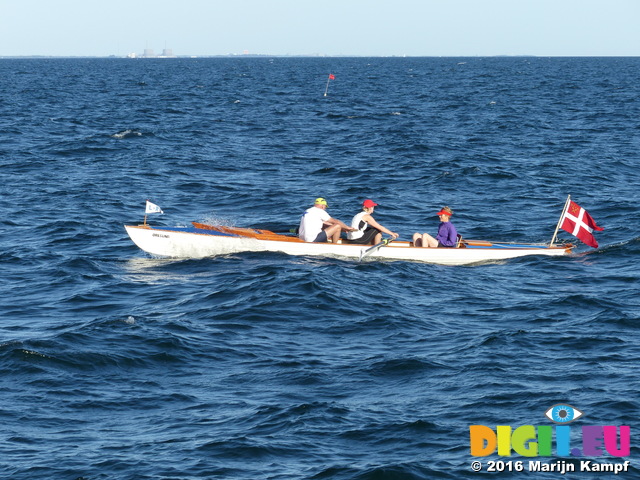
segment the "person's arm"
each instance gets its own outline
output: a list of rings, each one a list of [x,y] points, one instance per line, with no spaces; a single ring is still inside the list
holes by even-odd
[[[448,244],[447,246],[451,247],[455,247],[457,242],[457,231],[453,225],[453,224],[449,223],[449,228],[447,234],[447,238]]]
[[[377,222],[370,214],[368,214],[363,216],[363,220],[370,225],[375,228],[386,234],[391,235],[394,239],[398,238],[399,235],[396,233],[391,231]]]
[[[358,230],[347,225],[343,222],[338,219],[331,217],[328,220],[324,222],[327,225],[333,225],[338,224],[343,230],[348,231],[354,231]]]

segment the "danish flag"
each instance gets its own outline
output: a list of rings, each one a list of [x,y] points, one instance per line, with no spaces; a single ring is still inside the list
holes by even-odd
[[[573,201],[569,201],[568,207],[563,215],[561,227],[566,231],[577,237],[584,243],[594,248],[598,248],[598,244],[593,234],[593,230],[600,231],[605,230],[598,226],[588,212]]]

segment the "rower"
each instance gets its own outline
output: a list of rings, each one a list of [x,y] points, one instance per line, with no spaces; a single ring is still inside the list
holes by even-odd
[[[330,216],[326,211],[328,204],[324,198],[319,197],[314,201],[314,205],[306,210],[302,215],[299,228],[299,237],[306,242],[325,242],[330,241],[337,244],[342,231],[349,232],[357,230],[348,226],[343,222]]]

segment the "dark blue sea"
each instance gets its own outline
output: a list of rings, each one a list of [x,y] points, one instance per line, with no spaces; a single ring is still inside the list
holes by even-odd
[[[613,478],[613,473],[530,473],[528,460],[631,464],[618,478],[640,478],[640,209],[640,58],[240,58],[188,59],[3,59],[0,67],[0,479],[156,480],[234,479],[387,480],[502,478]],[[559,239],[578,244],[573,256],[526,258],[457,268],[399,261],[353,261],[252,252],[197,260],[152,258],[129,240],[123,225],[142,223],[147,198],[165,211],[147,218],[152,225],[178,226],[198,221],[287,232],[319,195],[328,199],[330,215],[348,222],[366,197],[377,201],[376,219],[408,241],[414,232],[436,232],[438,208],[449,204],[457,230],[467,238],[521,242],[549,242],[568,194],[605,229],[595,235],[601,247],[592,249],[562,230]],[[572,447],[580,447],[582,425],[631,426],[630,455],[561,458],[523,455],[475,457],[470,452],[470,426],[554,426],[544,413],[556,403],[578,408],[584,415],[571,424]],[[482,461],[482,472],[472,471],[473,461]]]

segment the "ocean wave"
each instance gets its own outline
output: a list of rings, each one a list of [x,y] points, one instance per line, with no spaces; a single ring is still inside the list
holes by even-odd
[[[137,130],[132,129],[128,129],[116,133],[111,135],[112,138],[121,139],[125,139],[141,137],[143,136],[143,133]]]

